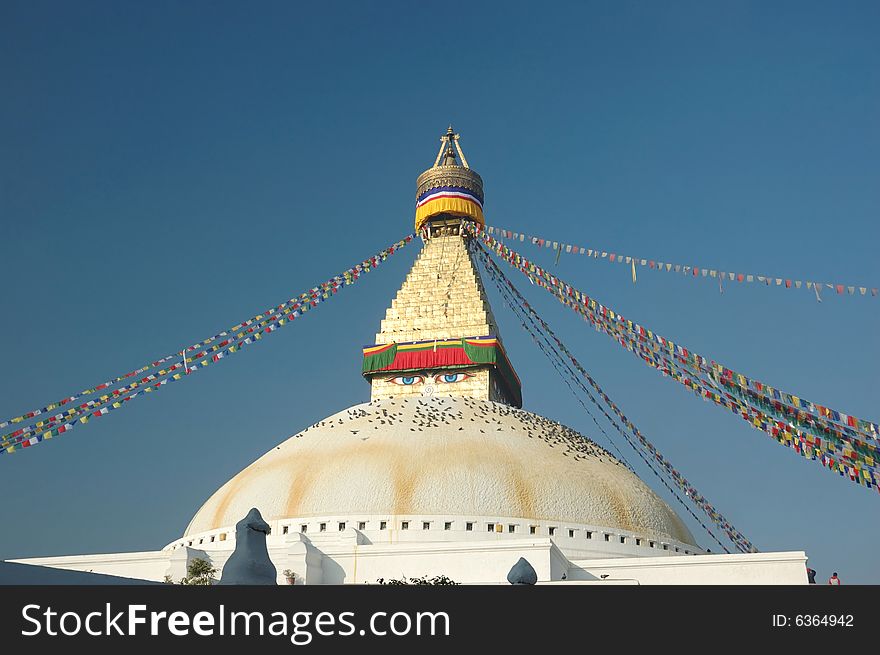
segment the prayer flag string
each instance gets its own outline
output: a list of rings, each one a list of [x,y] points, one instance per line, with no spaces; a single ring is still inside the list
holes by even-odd
[[[649,365],[693,391],[698,396],[728,409],[750,424],[806,458],[816,461],[859,484],[876,488],[880,478],[876,468],[878,461],[877,424],[842,414],[832,409],[803,400],[736,373],[630,321],[554,276],[496,240],[474,224],[468,223],[466,228],[505,261],[528,277],[531,282],[546,289],[561,302],[580,314],[598,330],[606,333]],[[809,407],[810,412],[796,410]],[[838,426],[832,419],[845,424]]]
[[[104,394],[99,397],[8,433],[0,437],[0,455],[29,447],[67,432],[93,418],[98,418],[121,407],[127,402],[143,393],[150,393],[214,363],[261,339],[327,300],[341,288],[353,284],[364,274],[376,268],[390,256],[412,241],[416,234],[410,234],[377,254],[331,278],[327,281],[267,311],[197,344],[180,350],[177,355],[160,359],[138,371],[143,372],[173,358],[181,359],[181,352],[191,352],[222,337],[229,337],[209,348],[205,348],[168,367]],[[3,423],[4,426],[44,414],[71,400],[61,403],[48,405],[41,410],[27,413]],[[71,397],[73,399],[104,389],[135,374],[130,373]]]
[[[813,290],[817,301],[822,302],[820,290],[824,288],[841,295],[847,294],[853,296],[857,295],[876,298],[880,293],[880,288],[827,282],[808,281],[747,273],[726,271],[694,265],[686,265],[620,254],[602,249],[585,247],[509,230],[494,226],[490,226],[485,229],[491,235],[524,243],[528,242],[541,249],[549,249],[555,253],[555,262],[558,262],[562,253],[603,260],[613,264],[622,264],[629,265],[634,285],[637,280],[635,267],[638,266],[662,272],[672,272],[694,278],[719,279],[719,292],[723,294],[723,281],[743,283],[755,283],[789,289],[800,289]]]
[[[693,510],[660,474],[650,460],[659,463],[668,479],[674,484],[725,533],[740,552],[757,552],[753,545],[737,530],[683,477],[621,412],[545,322],[534,310],[510,281],[489,257],[487,250],[478,243],[478,253],[486,271],[499,289],[504,300],[519,319],[524,328],[562,376],[565,375],[556,364],[547,348],[538,339],[536,332],[540,332],[553,354],[566,368],[571,378],[654,474],[695,520],[725,552],[730,552],[718,539],[709,527],[695,514]],[[584,385],[580,377],[587,380],[611,410],[617,414],[643,447],[641,451],[613,418]],[[608,436],[568,382],[563,378],[578,400],[602,432]],[[571,365],[564,361],[560,352],[564,353],[570,361]],[[530,328],[526,321],[531,322],[535,329]],[[581,376],[575,375],[574,367]]]
[[[625,319],[609,307],[605,306],[563,282],[483,232],[484,241],[500,252],[506,250],[513,254],[512,258],[521,258],[532,273],[536,273],[554,288],[560,289],[565,296],[574,298],[595,316],[613,325],[616,331],[622,331],[631,336],[641,337],[649,349],[668,359],[673,359],[698,372],[707,374],[728,386],[738,386],[742,391],[760,398],[776,411],[783,411],[778,407],[784,405],[795,411],[787,413],[786,420],[793,418],[807,425],[818,425],[822,430],[835,431],[843,438],[864,439],[875,446],[879,445],[880,427],[877,423],[860,419],[782,391],[709,360],[679,344],[673,342],[632,321]]]

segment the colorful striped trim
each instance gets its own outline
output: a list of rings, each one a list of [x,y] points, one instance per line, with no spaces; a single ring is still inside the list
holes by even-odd
[[[416,207],[419,207],[433,199],[444,197],[447,198],[464,198],[476,202],[482,209],[483,205],[483,199],[476,193],[464,187],[450,186],[434,187],[417,197]]]

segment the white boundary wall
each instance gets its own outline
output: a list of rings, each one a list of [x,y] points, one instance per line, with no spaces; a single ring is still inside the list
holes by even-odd
[[[365,543],[353,531],[316,544],[300,534],[289,534],[284,542],[270,545],[269,554],[278,571],[278,584],[286,583],[282,571],[289,568],[296,573],[296,584],[352,584],[375,583],[377,579],[442,575],[464,584],[506,584],[506,574],[521,556],[527,559],[535,569],[540,583],[563,584],[806,584],[806,554],[802,551],[742,554],[635,557],[569,560],[550,538],[529,538],[457,542],[411,542],[376,544]],[[232,541],[227,548],[204,550],[188,547],[160,551],[9,560],[18,563],[160,581],[168,574],[176,581],[185,576],[188,562],[197,557],[210,560],[221,572],[235,545]]]

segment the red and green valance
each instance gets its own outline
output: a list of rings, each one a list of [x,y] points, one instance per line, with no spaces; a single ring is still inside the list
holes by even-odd
[[[499,340],[493,336],[444,340],[437,340],[369,346],[363,349],[362,375],[370,375],[382,372],[399,372],[436,369],[454,369],[470,367],[477,365],[489,365],[495,368],[516,402],[521,405],[521,382],[513,369]]]

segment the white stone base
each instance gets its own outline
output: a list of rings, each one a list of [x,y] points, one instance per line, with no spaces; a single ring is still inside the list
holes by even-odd
[[[802,551],[744,554],[623,557],[569,560],[550,538],[517,538],[476,540],[459,542],[406,542],[365,544],[354,529],[318,544],[298,533],[285,534],[285,540],[270,545],[269,554],[278,571],[278,584],[286,584],[282,571],[289,568],[296,573],[296,584],[353,584],[374,583],[379,579],[444,575],[461,584],[506,584],[507,572],[523,556],[536,570],[541,584],[806,584],[806,554]],[[227,547],[207,550],[187,547],[161,551],[10,560],[18,563],[160,581],[168,574],[176,582],[185,576],[188,562],[195,558],[209,559],[220,572],[235,547],[233,541]]]

